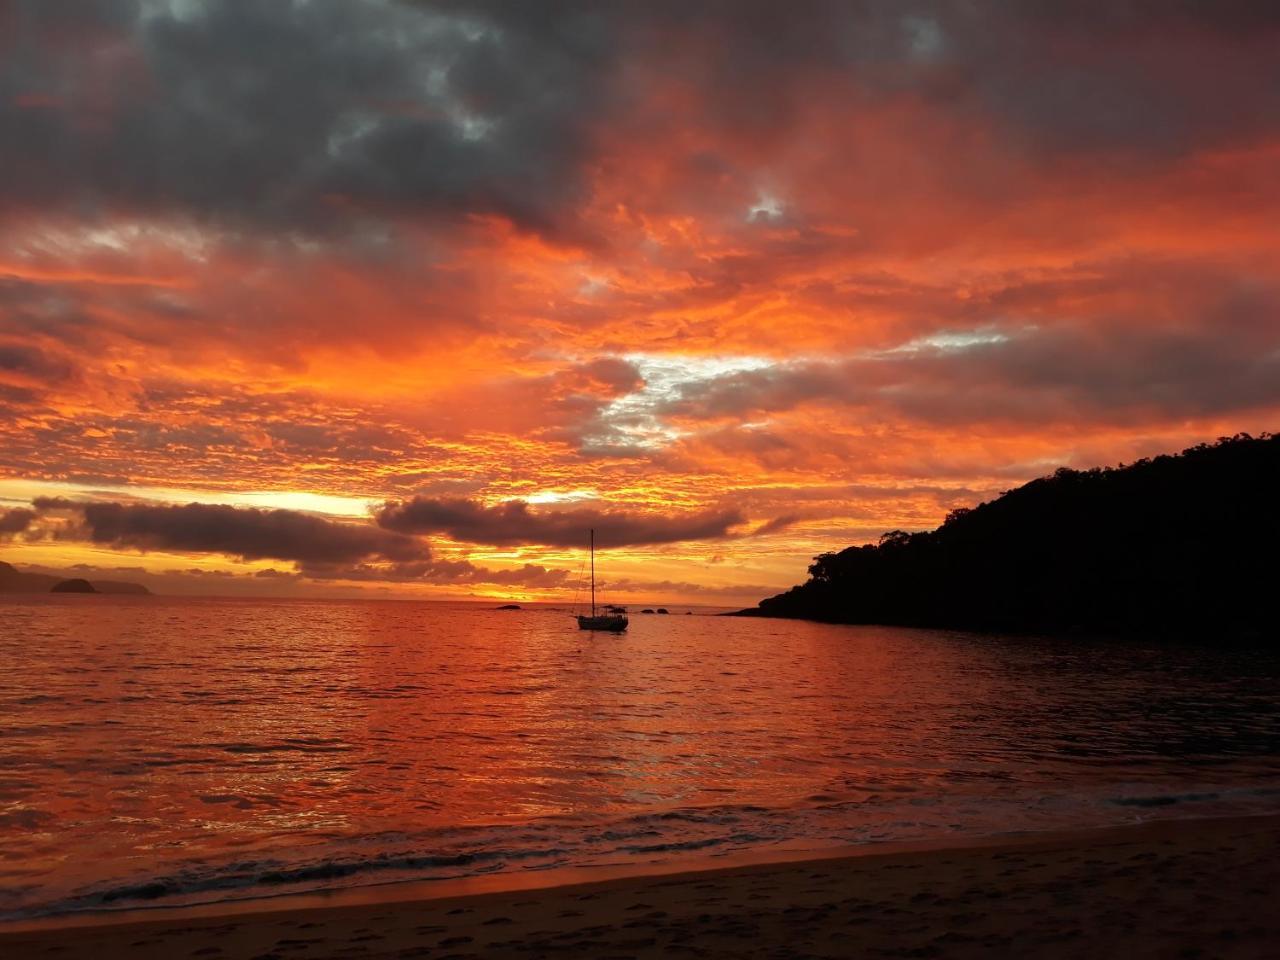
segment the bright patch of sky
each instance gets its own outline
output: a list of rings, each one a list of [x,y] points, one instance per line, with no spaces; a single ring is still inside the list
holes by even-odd
[[[903,21],[903,28],[907,35],[908,45],[913,57],[919,60],[931,60],[940,53],[944,44],[944,35],[940,26],[935,20],[925,17],[906,17]]]
[[[70,258],[99,254],[125,254],[147,245],[161,246],[195,261],[205,262],[216,237],[194,226],[175,223],[132,221],[119,221],[106,225],[45,226],[26,230],[14,239],[10,248],[19,257],[53,256]]]
[[[159,18],[172,19],[181,22],[187,22],[195,19],[203,13],[199,0],[144,0],[139,12],[141,20],[145,22],[152,19]]]
[[[261,491],[229,492],[141,486],[122,486],[71,483],[8,478],[0,480],[0,502],[19,507],[37,497],[62,497],[73,500],[137,500],[172,504],[201,503],[265,509],[286,509],[342,517],[365,518],[383,502],[379,499],[356,498],[297,491]]]
[[[881,356],[917,353],[924,351],[959,351],[975,347],[1006,342],[1011,338],[1008,334],[992,330],[967,331],[931,334],[923,337],[916,338],[894,347],[876,353]]]
[[[574,489],[576,490],[560,491],[548,490],[525,496],[515,497],[516,500],[522,500],[530,504],[567,503],[600,499],[599,491],[592,489]]]
[[[592,296],[609,288],[609,283],[607,279],[587,275],[583,280],[578,289],[579,295],[586,296]]]
[[[678,439],[683,433],[665,423],[656,413],[661,406],[678,398],[685,387],[737,373],[771,367],[775,361],[760,357],[687,357],[645,354],[627,354],[622,358],[635,366],[645,381],[642,388],[612,401],[598,416],[603,430],[584,439],[584,445],[591,447],[637,446],[654,448],[664,446]]]
[[[748,209],[747,221],[774,220],[782,217],[784,210],[784,206],[780,198],[766,191],[761,191],[758,195],[756,202]]]

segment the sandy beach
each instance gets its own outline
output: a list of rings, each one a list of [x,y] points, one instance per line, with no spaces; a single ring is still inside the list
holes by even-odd
[[[382,901],[324,906],[282,900],[265,911],[229,908],[219,916],[190,910],[142,920],[110,918],[0,932],[0,954],[8,957],[179,958],[412,957],[449,958],[556,957],[991,957],[1280,957],[1280,921],[1274,902],[1280,883],[1280,817],[1159,822],[1087,832],[1035,836],[978,845],[883,852],[663,875],[618,878],[592,883],[426,899],[403,899],[405,890],[386,886]]]

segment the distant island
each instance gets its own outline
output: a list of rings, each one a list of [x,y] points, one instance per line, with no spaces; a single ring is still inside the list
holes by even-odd
[[[150,595],[151,591],[142,584],[123,581],[97,580],[91,581],[81,578],[68,578],[52,575],[20,571],[10,563],[0,561],[0,594],[63,593],[84,593]]]
[[[57,582],[49,591],[53,593],[80,593],[95,594],[99,592],[89,581],[82,578],[73,578]]]
[[[1279,624],[1274,601],[1280,570],[1280,437],[1240,435],[1124,466],[1080,471],[1064,468],[971,509],[955,509],[938,529],[924,532],[889,531],[875,543],[816,556],[805,583],[733,615],[806,619],[835,623],[905,625],[1005,631],[1192,634],[1208,639],[1276,634]]]

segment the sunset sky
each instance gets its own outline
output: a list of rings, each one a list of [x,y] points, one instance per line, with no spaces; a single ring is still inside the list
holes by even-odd
[[[164,593],[572,598],[590,526],[597,529],[602,574],[617,599],[745,605],[802,580],[810,557],[898,529],[915,530],[1057,467],[1114,464],[1230,434],[1280,428],[1280,18],[1267,3],[853,2],[420,3],[371,0],[0,2],[0,558],[25,569],[141,581]]]

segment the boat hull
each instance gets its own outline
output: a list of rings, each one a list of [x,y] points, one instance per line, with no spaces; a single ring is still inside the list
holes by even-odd
[[[620,632],[627,630],[629,622],[627,617],[615,615],[592,616],[580,616],[576,618],[580,629],[597,631]]]

